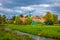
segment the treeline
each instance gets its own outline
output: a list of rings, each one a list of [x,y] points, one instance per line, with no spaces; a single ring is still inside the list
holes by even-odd
[[[4,15],[0,15],[0,24],[5,24],[6,22],[6,16]]]
[[[22,14],[18,16],[14,16],[7,22],[10,24],[21,24],[22,23],[20,19],[22,15],[24,17]],[[26,20],[23,24],[24,25],[28,25],[26,24],[30,25],[32,22],[32,20],[31,16],[27,16],[29,15],[25,16]]]
[[[58,15],[54,14],[50,12],[46,12],[46,15],[41,17],[47,18],[46,19],[46,21],[44,23],[44,24],[49,25],[58,24]],[[21,22],[20,17],[23,16],[24,17],[22,14],[18,16],[13,16],[8,22],[8,23],[13,24],[20,24]],[[25,16],[26,20],[23,24],[25,25],[29,25],[32,24],[32,19],[31,15],[27,16],[29,15]],[[41,16],[37,16],[35,17],[39,17]]]
[[[32,16],[31,18],[32,15],[23,16],[22,13],[21,15],[15,16],[14,15],[11,19],[7,19],[5,15],[0,15],[0,24],[7,24],[5,23],[12,24],[19,24],[20,25],[22,23],[20,19],[22,17],[26,18],[26,21],[22,24],[25,25],[31,25],[32,23]],[[50,12],[46,12],[46,15],[44,16],[41,16],[43,17],[46,19],[44,23],[38,23],[40,24],[44,24],[49,25],[58,24],[58,15],[54,14]],[[35,17],[41,17],[40,15]]]

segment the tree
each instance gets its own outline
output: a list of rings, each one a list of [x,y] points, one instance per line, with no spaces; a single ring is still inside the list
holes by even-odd
[[[53,20],[54,24],[57,24],[58,22],[58,15],[54,14],[53,15]]]
[[[14,24],[14,23],[16,16],[11,17],[13,18],[8,19],[8,23],[10,24]]]
[[[6,16],[4,15],[3,14],[2,19],[3,24],[7,23],[6,22]]]
[[[14,23],[16,24],[20,24],[20,16],[16,16]]]
[[[47,22],[48,21],[53,21],[53,16],[51,12],[47,12],[45,16]]]
[[[24,17],[23,14],[20,14],[20,17]]]
[[[58,23],[58,15],[54,14],[50,13],[52,12],[47,12],[45,16],[46,20],[46,24],[54,24]]]
[[[0,24],[2,24],[2,18],[0,14]]]
[[[17,16],[13,16],[12,20],[15,21],[15,17]]]
[[[30,25],[32,22],[32,18],[30,17],[26,17],[26,20],[24,24],[26,25]]]
[[[53,20],[54,22],[53,17],[53,16],[51,12],[47,12],[45,16],[46,19],[45,24],[49,25],[53,25]]]

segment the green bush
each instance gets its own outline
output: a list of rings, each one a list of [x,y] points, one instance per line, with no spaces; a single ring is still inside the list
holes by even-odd
[[[32,22],[32,18],[31,17],[27,17],[25,23],[23,24],[27,25],[31,25]]]
[[[46,25],[53,25],[53,22],[45,22]]]

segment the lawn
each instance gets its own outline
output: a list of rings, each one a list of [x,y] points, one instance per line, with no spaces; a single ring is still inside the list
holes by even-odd
[[[0,40],[35,40],[31,38],[31,37],[23,35],[19,35],[15,33],[10,32],[12,31],[8,31],[2,30],[0,27]]]
[[[60,40],[60,26],[51,26],[47,25],[49,26],[45,25],[19,25],[9,24],[5,27],[8,27],[14,30],[18,30],[22,32],[25,32],[30,34],[39,35],[39,36],[51,38],[58,39]]]

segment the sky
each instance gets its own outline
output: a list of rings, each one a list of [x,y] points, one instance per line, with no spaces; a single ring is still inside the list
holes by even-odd
[[[59,21],[60,19],[60,0],[0,0],[0,14],[2,15],[6,15],[8,19],[9,18],[13,16],[22,14],[26,15],[30,14],[35,15],[45,15],[47,11],[49,11],[54,14],[57,14],[58,16]]]

